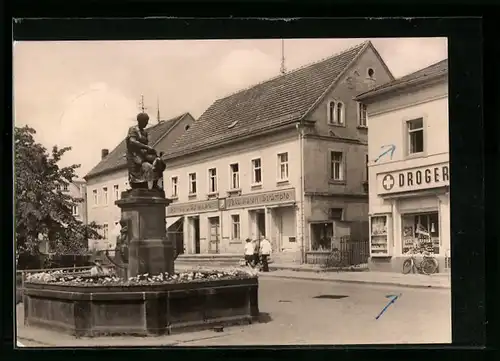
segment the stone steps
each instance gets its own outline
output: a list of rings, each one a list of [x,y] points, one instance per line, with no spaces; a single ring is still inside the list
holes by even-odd
[[[185,254],[183,255],[179,255],[177,259],[175,260],[175,264],[180,265],[187,265],[210,266],[238,266],[240,262],[243,258],[243,256],[238,254]]]

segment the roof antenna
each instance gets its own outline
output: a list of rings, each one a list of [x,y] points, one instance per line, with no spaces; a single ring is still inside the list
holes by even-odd
[[[144,97],[145,96],[141,95],[140,107],[142,113],[145,113],[146,108],[144,104]]]
[[[160,109],[159,100],[159,96],[157,96],[157,121],[158,123],[162,122],[160,120]]]
[[[281,39],[281,53],[282,57],[281,58],[281,63],[280,72],[283,76],[286,72],[285,62],[284,45],[284,39]]]

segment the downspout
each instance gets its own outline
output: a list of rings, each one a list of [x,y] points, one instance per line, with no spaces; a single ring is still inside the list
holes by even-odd
[[[305,190],[305,182],[304,159],[304,126],[302,122],[298,122],[296,126],[298,132],[298,136],[300,152],[300,215],[299,213],[301,234],[300,240],[301,256],[301,264],[305,264],[305,236],[304,238],[305,230],[304,208],[305,200],[304,202],[305,196],[304,194]]]

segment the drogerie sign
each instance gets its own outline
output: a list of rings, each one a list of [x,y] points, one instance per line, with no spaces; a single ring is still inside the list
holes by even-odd
[[[445,186],[449,185],[450,172],[449,171],[449,163],[441,163],[422,167],[392,172],[388,172],[377,175],[378,188],[380,194],[384,194],[427,189]]]

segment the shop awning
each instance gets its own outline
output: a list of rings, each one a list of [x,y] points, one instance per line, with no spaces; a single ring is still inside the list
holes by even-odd
[[[385,199],[392,199],[405,198],[418,197],[435,196],[445,194],[449,191],[449,186],[441,186],[443,187],[438,187],[430,189],[412,191],[398,192],[386,194],[380,194],[381,197]]]
[[[182,216],[177,216],[179,217],[166,217],[166,224],[167,228],[168,228],[175,224],[181,217]]]

